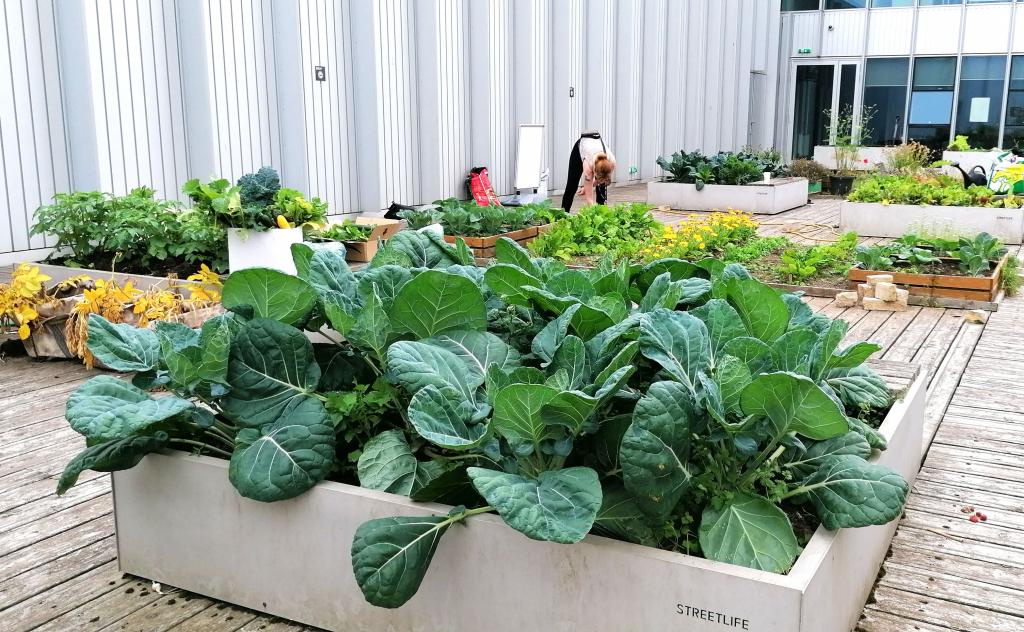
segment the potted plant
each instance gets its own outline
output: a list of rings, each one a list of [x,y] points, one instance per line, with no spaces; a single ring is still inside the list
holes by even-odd
[[[326,221],[327,205],[315,197],[308,201],[297,189],[282,188],[278,174],[272,167],[263,167],[257,172],[242,176],[234,186],[227,179],[217,179],[205,184],[194,178],[185,183],[182,189],[192,200],[196,210],[207,215],[220,225],[227,229],[229,270],[233,271],[254,267],[268,267],[291,273],[295,272],[290,249],[292,244],[303,242],[303,226],[319,226]]]
[[[299,277],[265,269],[241,270],[226,279],[222,299],[232,312],[210,320],[198,332],[170,326],[150,332],[90,319],[90,350],[117,370],[139,372],[132,384],[108,375],[85,382],[68,401],[67,420],[90,446],[67,465],[57,490],[66,492],[85,468],[113,471],[119,560],[122,570],[331,629],[484,629],[489,621],[529,628],[662,629],[710,611],[729,614],[732,627],[828,632],[851,629],[869,591],[920,460],[923,386],[913,369],[905,373],[903,402],[865,361],[879,346],[866,342],[839,348],[848,324],[815,314],[795,295],[782,295],[753,279],[740,266],[666,259],[636,267],[608,264],[589,271],[569,270],[554,260],[535,258],[508,238],[496,243],[498,263],[482,271],[463,242],[450,246],[433,235],[404,231],[390,240],[371,266],[354,273],[336,251],[316,251]],[[595,590],[603,607],[524,608],[522,603],[576,603],[583,589]],[[331,344],[314,346],[305,333],[328,323],[339,335]],[[153,377],[165,393],[152,397]]]
[[[830,190],[833,195],[845,196],[850,192],[854,180],[858,174],[855,165],[860,159],[861,139],[870,132],[870,126],[876,110],[873,106],[864,106],[859,113],[855,113],[854,108],[848,104],[833,116],[832,109],[826,109],[823,114],[828,121],[828,134],[832,142],[835,167],[835,173],[830,178]]]
[[[813,160],[801,159],[797,159],[792,161],[789,167],[789,171],[793,176],[807,178],[809,183],[808,188],[808,194],[820,193],[829,176],[829,171],[823,165]]]

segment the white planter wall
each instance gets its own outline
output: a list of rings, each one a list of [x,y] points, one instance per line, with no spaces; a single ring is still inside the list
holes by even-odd
[[[991,177],[991,168],[997,157],[1004,152],[1004,150],[990,151],[970,151],[966,152],[945,150],[943,153],[942,159],[946,161],[957,162],[963,170],[969,173],[976,166],[981,166],[985,171],[986,176]],[[952,171],[957,176],[961,176],[954,168]]]
[[[259,267],[276,269],[289,274],[297,274],[291,251],[291,245],[303,242],[302,227],[285,229],[275,228],[263,231],[231,228],[227,230],[227,243],[229,259],[229,271],[234,272],[240,270]]]
[[[878,164],[884,165],[889,148],[881,147],[861,147],[858,151],[857,158],[851,167],[856,170],[874,170]],[[814,160],[829,169],[836,169],[835,150],[834,146],[815,146],[813,156]],[[867,159],[867,163],[863,162]]]
[[[699,191],[694,184],[663,182],[650,182],[647,186],[647,203],[658,206],[668,206],[674,209],[701,211],[736,209],[757,214],[775,214],[805,205],[808,200],[808,180],[804,178],[787,178],[764,183],[753,183],[745,185],[706,185]]]
[[[853,202],[843,201],[840,207],[839,232],[843,233],[852,231],[863,237],[881,237],[896,238],[911,232],[926,232],[930,234],[972,236],[980,232],[987,232],[1008,244],[1021,244],[1024,237],[1024,209],[1008,209],[972,207],[927,206]]]
[[[536,542],[505,526],[497,516],[477,516],[444,535],[418,594],[400,609],[389,610],[368,606],[354,581],[350,561],[351,536],[360,524],[369,518],[447,512],[442,505],[417,505],[402,497],[335,483],[321,483],[302,497],[277,503],[261,503],[241,498],[227,480],[227,461],[177,453],[147,456],[136,468],[113,474],[118,559],[121,571],[326,629],[350,632],[389,630],[432,632],[543,630],[557,631],[686,630],[690,632],[719,632],[722,623],[686,614],[686,606],[735,618],[731,629],[801,632],[846,632],[855,626],[897,523],[832,532],[819,528],[788,575],[778,575],[592,536],[575,546]],[[913,482],[921,461],[925,387],[920,373],[902,400],[894,405],[880,429],[890,447],[875,458]]]
[[[755,0],[568,0],[557,2],[542,0],[386,0],[370,2],[243,0],[136,2],[128,0],[41,0],[0,3],[0,81],[0,140],[0,226],[0,264],[46,256],[47,238],[28,236],[34,210],[58,191],[102,189],[122,194],[139,185],[154,186],[162,197],[182,197],[178,188],[187,178],[238,177],[263,165],[277,166],[287,184],[328,201],[333,214],[376,211],[395,201],[414,204],[463,193],[465,175],[472,166],[487,166],[498,193],[512,192],[517,125],[543,122],[547,127],[544,155],[552,189],[562,189],[570,147],[584,128],[600,128],[619,160],[618,180],[645,180],[661,175],[654,159],[677,150],[736,150],[747,144],[770,147],[775,118],[778,3]],[[317,65],[325,68],[326,82],[313,78]]]

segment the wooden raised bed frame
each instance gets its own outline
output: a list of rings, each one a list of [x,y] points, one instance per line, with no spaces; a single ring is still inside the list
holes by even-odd
[[[512,240],[524,247],[541,233],[547,231],[551,224],[537,226],[531,226],[520,230],[492,236],[479,237],[444,235],[445,241],[452,244],[459,238],[463,239],[466,244],[472,251],[476,259],[492,259],[495,255],[495,246],[498,240],[504,237]]]
[[[866,282],[867,276],[889,274],[893,276],[893,282],[909,290],[911,295],[918,296],[987,301],[995,301],[1000,291],[1000,274],[1010,255],[1003,255],[989,276],[978,277],[954,275],[935,275],[889,271],[876,271],[851,268],[848,272],[849,286],[854,289],[857,284]],[[943,261],[956,261],[955,259],[943,258]]]

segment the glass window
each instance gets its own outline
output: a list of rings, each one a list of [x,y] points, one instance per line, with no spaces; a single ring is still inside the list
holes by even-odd
[[[1012,149],[1016,147],[1024,148],[1024,56],[1014,56],[1012,59],[1005,120],[1005,133],[1003,143],[1003,148]]]
[[[872,0],[871,7],[874,8],[908,7],[914,6],[916,0]]]
[[[885,146],[898,144],[902,142],[909,72],[909,60],[905,58],[877,59],[867,59],[863,102],[865,110],[871,109],[874,113],[873,121],[864,138],[865,144],[871,146]]]
[[[1012,0],[967,0],[967,4],[977,4],[988,3],[1001,2],[1006,3],[1014,1]]]
[[[949,141],[952,113],[953,97],[956,69],[956,57],[938,57],[936,58],[917,58],[914,63],[913,86],[909,116],[908,135],[910,139],[916,140],[938,152],[945,148]]]
[[[968,136],[969,143],[975,147],[989,148],[999,146],[999,126],[1001,118],[1006,57],[1002,56],[962,57],[955,129],[954,134]]]
[[[834,65],[797,65],[794,117],[793,157],[809,158],[813,156],[814,146],[829,144],[828,130],[829,122],[825,114],[832,107],[834,80]]]
[[[820,0],[783,0],[782,5],[782,11],[793,11],[818,10],[820,6]]]
[[[922,6],[947,5],[955,5],[962,4],[964,0],[919,0],[919,4]]]
[[[867,0],[826,0],[825,5],[825,9],[847,9],[866,8],[867,4]]]

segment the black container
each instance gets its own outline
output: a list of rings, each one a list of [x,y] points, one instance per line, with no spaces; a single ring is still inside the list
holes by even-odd
[[[829,177],[830,187],[830,192],[834,195],[844,197],[850,193],[855,176],[847,176],[833,175]]]

